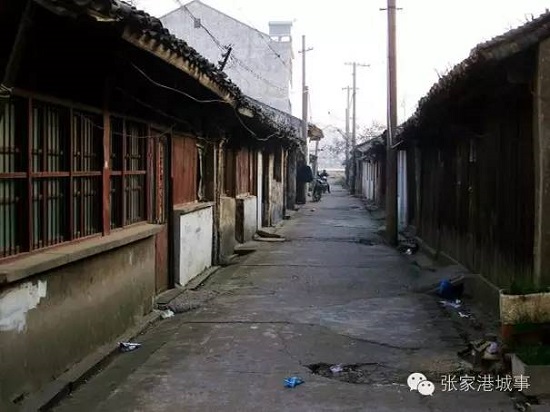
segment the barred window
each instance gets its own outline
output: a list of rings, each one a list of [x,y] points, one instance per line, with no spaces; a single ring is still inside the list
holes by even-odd
[[[147,177],[147,125],[114,117],[111,120],[111,228],[118,228],[142,221],[147,219],[146,181]]]
[[[104,229],[103,192],[110,189],[103,186],[104,144],[104,120],[102,115],[92,109],[82,110],[21,97],[14,97],[0,101],[0,259],[82,238],[102,234]],[[110,192],[110,221],[104,222],[114,228],[118,228],[148,220],[148,203],[158,204],[154,219],[160,223],[164,221],[164,179],[161,170],[153,174],[152,165],[148,165],[148,145],[153,139],[148,134],[148,125],[112,116],[110,127],[110,151],[107,158],[111,169]],[[159,153],[159,167],[164,168],[164,153]],[[158,191],[157,195],[147,192],[151,189]]]
[[[101,116],[39,101],[15,98],[3,103],[0,112],[0,225],[2,229],[0,237],[0,258],[54,245],[67,241],[96,234],[101,231],[101,163],[102,131]]]

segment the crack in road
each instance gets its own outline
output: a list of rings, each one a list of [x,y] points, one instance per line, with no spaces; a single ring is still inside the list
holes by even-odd
[[[333,334],[341,336],[352,340],[383,347],[390,349],[405,351],[411,353],[412,353],[423,349],[420,347],[409,347],[394,345],[387,343],[353,336],[333,330],[330,327],[314,323],[306,323],[286,321],[252,321],[244,320],[222,321],[184,321],[180,324],[207,324],[233,325],[231,324],[240,325],[280,325],[301,326],[305,326],[324,329]]]

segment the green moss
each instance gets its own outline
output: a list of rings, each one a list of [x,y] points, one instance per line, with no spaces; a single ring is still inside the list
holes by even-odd
[[[528,346],[521,346],[516,349],[515,353],[525,364],[530,365],[550,365],[550,345],[530,345]]]
[[[540,323],[526,322],[521,322],[523,323],[518,323],[514,325],[514,332],[519,333],[523,333],[536,332],[540,330],[541,325]]]

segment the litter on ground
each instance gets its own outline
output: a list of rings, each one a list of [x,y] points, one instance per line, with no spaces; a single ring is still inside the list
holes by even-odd
[[[284,380],[284,386],[288,388],[293,388],[305,382],[300,378],[298,377],[289,377]]]
[[[142,345],[138,343],[128,342],[120,342],[119,345],[119,350],[122,352],[128,352],[133,351],[137,349]]]

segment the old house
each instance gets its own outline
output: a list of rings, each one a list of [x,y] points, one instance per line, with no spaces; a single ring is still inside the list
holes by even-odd
[[[381,206],[385,205],[385,172],[386,138],[385,133],[380,136],[371,139],[356,146],[356,153],[355,158],[357,162],[356,191],[357,195],[362,197]]]
[[[0,39],[0,321],[0,410],[11,410],[87,356],[141,322],[152,309],[155,296],[166,289],[182,284],[221,259],[227,232],[224,218],[229,214],[235,228],[231,242],[248,238],[258,223],[246,200],[262,198],[262,210],[284,210],[285,179],[284,158],[300,150],[301,142],[293,125],[265,115],[262,106],[244,96],[238,87],[203,56],[164,29],[160,21],[117,0],[30,0],[1,2],[0,21],[4,34]],[[262,177],[267,157],[268,178],[282,183],[275,195]],[[226,197],[236,199],[236,207],[227,212]]]
[[[417,113],[405,123],[399,138],[401,151],[406,152],[408,193],[408,222],[416,225],[420,238],[438,254],[445,254],[479,275],[476,290],[483,295],[485,301],[497,302],[499,288],[507,288],[514,284],[530,288],[550,286],[550,228],[548,218],[550,211],[550,172],[549,153],[550,132],[548,95],[550,87],[550,13],[473,48],[469,57],[440,79],[420,102]]]
[[[213,62],[218,62],[222,69],[242,91],[247,96],[284,123],[292,123],[295,131],[300,132],[300,121],[291,115],[290,90],[292,83],[292,62],[294,57],[292,49],[292,22],[284,21],[269,21],[269,33],[265,33],[214,8],[198,0],[193,0],[177,8],[159,19],[167,28],[178,37],[186,39],[187,43]],[[285,205],[290,209],[294,208],[297,196],[302,202],[305,197],[303,188],[296,181],[296,169],[306,161],[307,146],[305,142],[308,136],[312,136],[310,129],[307,136],[303,136],[303,146],[301,151],[290,151],[284,160],[283,168],[288,171],[285,183],[287,187]],[[263,212],[263,206],[257,208],[258,212],[258,220],[263,226],[275,223],[277,219],[263,220],[259,214]],[[277,214],[281,214],[282,208],[278,207]],[[271,212],[265,211],[264,218]],[[249,199],[246,203],[251,204]]]

